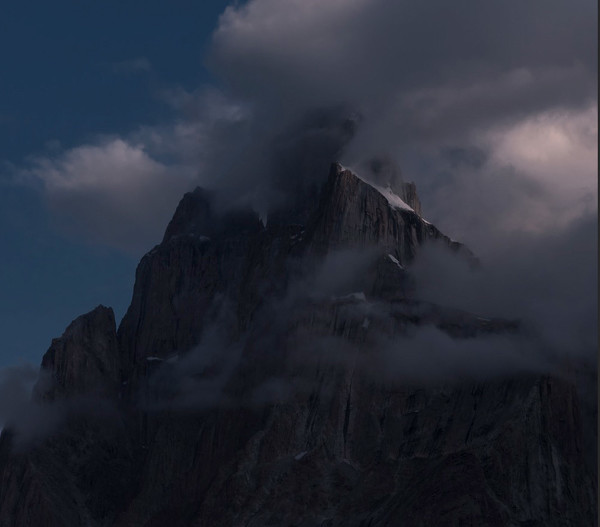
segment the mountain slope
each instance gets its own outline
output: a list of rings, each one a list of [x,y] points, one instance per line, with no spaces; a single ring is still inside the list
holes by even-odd
[[[475,266],[473,254],[421,218],[417,198],[407,186],[405,196],[414,207],[386,188],[376,187],[335,163],[304,225],[286,221],[283,213],[265,226],[252,211],[215,211],[209,194],[200,189],[184,196],[160,244],[143,257],[138,267],[132,302],[116,333],[106,308],[101,307],[75,321],[59,341],[55,340],[41,365],[56,383],[36,390],[42,401],[98,401],[94,408],[69,405],[65,424],[41,443],[22,451],[13,432],[4,432],[0,441],[0,525],[234,525],[255,526],[594,525],[596,506],[596,479],[583,460],[579,399],[574,386],[565,380],[531,373],[514,374],[491,380],[424,379],[411,375],[412,336],[424,330],[437,331],[466,343],[477,336],[517,333],[518,323],[502,320],[489,320],[415,299],[409,267],[422,244],[437,241]],[[442,348],[437,355],[452,364]]]

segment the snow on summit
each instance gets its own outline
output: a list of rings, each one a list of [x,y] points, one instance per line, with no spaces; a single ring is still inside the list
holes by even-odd
[[[385,187],[376,184],[364,178],[355,171],[344,166],[340,163],[336,164],[344,171],[349,171],[361,180],[379,192],[383,196],[384,196],[392,208],[406,211],[415,212],[414,209],[401,199],[398,195],[394,193],[389,184]]]
[[[407,204],[398,196],[394,193],[389,185],[386,187],[382,187],[369,182],[365,181],[383,195],[391,206],[396,209],[405,210],[415,212],[413,208],[412,208]]]

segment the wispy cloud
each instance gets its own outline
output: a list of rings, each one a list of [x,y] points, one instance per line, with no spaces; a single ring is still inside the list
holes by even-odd
[[[213,159],[217,150],[225,146],[216,146],[215,136],[221,128],[240,119],[239,112],[222,100],[204,92],[192,94],[179,90],[177,96],[185,101],[185,108],[173,122],[162,125],[141,126],[126,136],[99,136],[95,141],[68,149],[61,149],[58,144],[49,152],[29,157],[25,166],[12,168],[14,182],[40,188],[47,200],[50,208],[62,228],[95,243],[106,244],[137,255],[158,242],[167,223],[183,193],[203,182],[205,164]],[[187,112],[192,105],[196,113]]]

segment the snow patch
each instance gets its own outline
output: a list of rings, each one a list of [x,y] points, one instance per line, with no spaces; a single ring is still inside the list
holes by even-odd
[[[400,265],[400,263],[398,259],[394,256],[392,254],[388,254],[389,259],[394,263],[397,265]]]
[[[367,183],[370,185],[383,195],[391,206],[396,209],[409,211],[414,212],[414,210],[399,197],[395,194],[389,186],[385,187],[378,186],[372,183]]]
[[[397,268],[404,270],[405,268],[404,266],[400,264],[399,260],[393,255],[391,254],[387,254],[388,258],[396,265],[399,267]]]
[[[391,207],[395,209],[408,211],[415,212],[413,208],[412,208],[405,202],[396,194],[392,190],[390,186],[383,187],[365,179],[355,172],[351,171],[354,175],[370,186],[376,190],[385,197]],[[343,170],[349,170],[343,167],[342,167]],[[339,166],[343,166],[341,165],[338,163]]]
[[[294,459],[297,461],[301,460],[308,452],[307,451],[303,451],[294,456]]]
[[[362,328],[367,330],[370,324],[370,320],[369,319],[365,317],[362,324]]]
[[[163,359],[158,357],[152,356],[150,356],[146,358],[146,361],[152,362],[157,361],[163,361]]]

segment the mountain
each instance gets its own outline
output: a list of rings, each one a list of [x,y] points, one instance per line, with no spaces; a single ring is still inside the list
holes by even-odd
[[[160,243],[140,260],[130,307],[117,329],[111,308],[101,306],[75,320],[43,356],[42,376],[33,393],[39,406],[62,413],[63,422],[52,434],[23,446],[16,429],[4,430],[0,439],[0,526],[316,526],[569,526],[596,525],[596,473],[586,460],[577,387],[566,378],[518,371],[493,378],[425,376],[412,337],[428,331],[466,347],[482,336],[513,335],[521,331],[518,321],[490,319],[419,300],[409,268],[424,243],[437,243],[475,268],[481,264],[466,247],[448,238],[423,218],[414,185],[378,186],[335,163],[317,196],[294,206],[307,220],[276,210],[264,223],[254,211],[218,210],[210,193],[199,188],[183,197]],[[449,369],[454,359],[441,348],[435,357]]]

